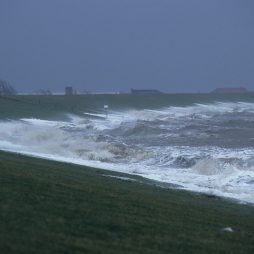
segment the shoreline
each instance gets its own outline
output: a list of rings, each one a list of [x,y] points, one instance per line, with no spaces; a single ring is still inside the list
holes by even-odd
[[[100,170],[114,174],[119,174],[119,176],[127,177],[132,178],[139,178],[139,181],[143,183],[148,184],[154,185],[162,188],[175,189],[182,191],[186,191],[194,194],[195,195],[202,195],[223,200],[242,205],[246,205],[254,207],[254,203],[253,203],[235,198],[219,195],[212,193],[207,193],[207,192],[189,189],[180,185],[168,182],[158,180],[143,176],[142,174],[124,172],[119,169],[120,166],[116,167],[117,169],[110,168],[110,166],[106,167],[103,163],[98,163],[97,162],[98,166],[93,163],[84,162],[84,161],[77,162],[77,159],[74,161],[69,160],[59,156],[58,157],[54,156],[45,155],[36,153],[26,152],[20,152],[9,150],[1,150],[0,148],[0,153],[5,152],[33,158],[38,159],[46,160],[54,162],[63,163],[79,166],[86,168],[92,168]],[[101,166],[98,165],[101,164]]]
[[[0,209],[1,214],[0,227],[0,248],[5,253],[54,253],[58,252],[87,253],[190,253],[253,253],[254,247],[254,207],[247,205],[242,205],[220,198],[212,197],[177,189],[162,188],[138,176],[131,177],[139,181],[129,181],[125,179],[119,179],[110,176],[124,177],[125,174],[99,169],[41,159],[0,151],[0,174],[1,186]]]

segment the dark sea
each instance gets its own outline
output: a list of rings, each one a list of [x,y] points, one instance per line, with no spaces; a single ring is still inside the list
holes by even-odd
[[[0,149],[28,154],[35,156],[102,168],[132,174],[159,181],[173,184],[178,188],[235,199],[241,202],[254,203],[254,95],[250,93],[241,95],[197,94],[151,94],[129,95],[89,95],[82,97],[83,103],[78,102],[75,108],[79,113],[65,112],[66,118],[62,120],[43,117],[25,117],[0,121]]]

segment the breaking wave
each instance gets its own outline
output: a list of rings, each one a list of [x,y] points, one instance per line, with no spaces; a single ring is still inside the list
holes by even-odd
[[[100,112],[92,114],[84,111],[83,117],[68,114],[69,121],[54,121],[26,118],[0,122],[0,149],[86,165],[100,167],[132,174],[138,174],[151,179],[175,184],[182,188],[236,199],[254,204],[254,103],[221,103],[217,102],[209,105],[201,104],[185,107],[171,107],[154,110],[143,109],[143,110],[110,111],[108,117]]]

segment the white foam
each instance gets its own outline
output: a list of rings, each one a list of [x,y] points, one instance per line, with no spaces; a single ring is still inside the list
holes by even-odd
[[[115,130],[119,127],[131,128],[139,121],[148,121],[161,120],[160,126],[171,131],[172,126],[162,124],[165,119],[178,128],[188,118],[206,119],[215,115],[227,112],[254,112],[254,103],[216,103],[210,105],[198,104],[188,107],[172,107],[159,110],[133,110],[122,112],[116,112],[110,111],[106,119],[96,119],[69,115],[70,121],[53,121],[38,119],[30,119],[24,118],[18,121],[0,121],[0,149],[60,161],[73,163],[144,176],[150,179],[176,184],[185,189],[233,198],[243,201],[254,203],[254,151],[253,147],[231,148],[221,148],[214,146],[191,147],[187,146],[153,146],[142,143],[138,139],[127,145],[123,141],[121,136],[111,136],[107,134],[107,130]],[[194,164],[187,167],[175,164],[179,158],[183,158],[183,163],[194,160]],[[175,134],[169,132],[162,137],[171,137]],[[100,112],[96,115],[101,116]],[[182,118],[183,122],[178,120]]]
[[[104,174],[102,176],[113,178],[120,179],[118,180],[128,181],[137,182],[137,180],[132,178],[119,176],[112,175],[108,175]]]

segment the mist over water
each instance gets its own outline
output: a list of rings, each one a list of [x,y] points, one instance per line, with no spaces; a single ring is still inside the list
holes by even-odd
[[[0,149],[24,153],[48,158],[104,168],[139,175],[156,180],[175,184],[181,188],[203,192],[210,194],[233,198],[243,201],[254,203],[254,103],[246,102],[211,102],[180,106],[162,106],[155,108],[119,109],[109,110],[107,117],[104,111],[84,111],[82,115],[66,114],[68,120],[63,121],[28,118],[0,121]]]

